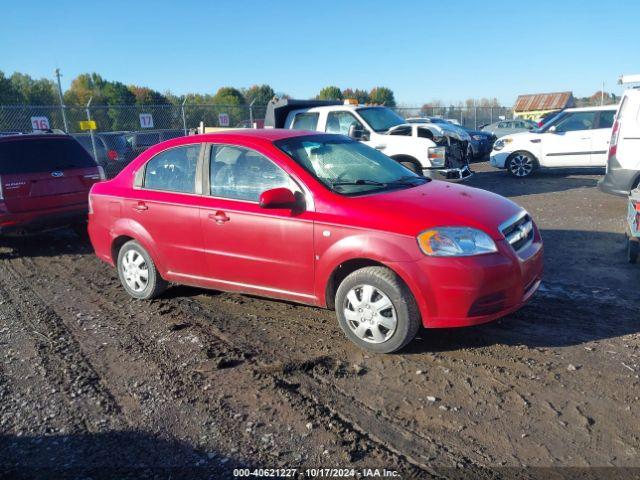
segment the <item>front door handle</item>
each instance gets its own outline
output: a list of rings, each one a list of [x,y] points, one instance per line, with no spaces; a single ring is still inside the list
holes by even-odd
[[[226,222],[230,220],[230,219],[225,213],[221,211],[217,211],[215,214],[211,213],[208,215],[209,219],[215,220],[217,224],[221,224]]]
[[[387,146],[383,144],[380,144],[373,147],[376,149],[379,150],[384,150],[386,147]]]
[[[148,210],[149,207],[143,202],[139,202],[136,206],[133,207],[133,209],[140,212]]]

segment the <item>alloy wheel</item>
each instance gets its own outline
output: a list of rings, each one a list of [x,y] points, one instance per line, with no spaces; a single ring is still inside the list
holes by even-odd
[[[344,301],[343,312],[348,326],[359,339],[371,343],[382,343],[392,337],[397,327],[397,318],[396,311],[389,297],[379,289],[371,285],[365,285],[354,286],[347,294]]]
[[[509,168],[511,172],[514,176],[521,177],[525,177],[531,174],[534,168],[534,164],[532,159],[528,155],[524,154],[515,154],[511,159],[509,164]]]
[[[149,279],[149,272],[147,264],[143,256],[137,251],[133,249],[129,249],[122,258],[122,269],[124,278],[127,285],[130,289],[136,292],[142,292],[147,287]]]

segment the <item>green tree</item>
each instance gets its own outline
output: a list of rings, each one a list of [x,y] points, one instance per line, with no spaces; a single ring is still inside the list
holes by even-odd
[[[374,87],[369,94],[370,102],[375,104],[388,106],[389,107],[395,107],[396,105],[394,95],[392,90],[386,87]]]
[[[44,79],[34,79],[28,75],[16,72],[9,78],[15,89],[19,91],[22,103],[29,105],[52,105],[58,102],[55,85],[52,80]]]
[[[128,88],[135,98],[135,105],[168,105],[172,103],[166,95],[161,94],[161,93],[150,88],[133,85],[129,85]],[[181,99],[178,103],[179,105],[182,101]]]
[[[255,85],[246,90],[244,94],[245,100],[248,105],[255,101],[254,105],[259,106],[267,105],[268,102],[275,96],[275,92],[272,87],[266,84],[261,85]]]
[[[220,113],[225,113],[229,115],[230,122],[230,126],[234,126],[248,119],[248,110],[245,106],[245,99],[241,92],[237,89],[232,87],[221,87],[212,98],[213,102],[217,107],[214,114],[216,117],[213,125],[218,125],[219,121],[217,117]]]
[[[342,91],[342,95],[344,99],[348,99],[352,98],[357,100],[359,104],[366,104],[370,102],[369,94],[366,90],[358,89],[354,89],[348,88]]]
[[[343,100],[342,92],[339,87],[333,86],[328,86],[321,89],[317,97],[320,100]]]
[[[5,76],[4,72],[0,71],[0,105],[14,105],[23,103],[23,99],[19,90],[15,88],[15,86],[10,79]]]
[[[79,75],[72,81],[69,89],[64,94],[64,100],[67,105],[75,105],[82,106],[86,105],[89,99],[93,97],[92,103],[95,105],[104,105],[105,101],[102,95],[102,90],[106,82],[98,73],[85,73]]]

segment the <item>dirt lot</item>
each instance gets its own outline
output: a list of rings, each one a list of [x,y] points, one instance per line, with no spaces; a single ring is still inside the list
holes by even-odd
[[[515,180],[480,163],[470,184],[506,195],[527,208],[541,227],[546,249],[546,275],[543,287],[526,308],[498,322],[473,329],[423,330],[407,350],[395,355],[369,355],[345,340],[332,312],[253,297],[173,286],[160,301],[132,301],[121,288],[113,270],[95,258],[87,241],[65,231],[36,238],[0,241],[0,478],[110,478],[116,469],[120,478],[228,478],[235,468],[298,467],[340,467],[394,469],[404,478],[445,478],[470,475],[481,478],[523,477],[522,467],[640,467],[640,321],[638,291],[640,267],[625,264],[622,235],[625,200],[600,193],[596,188],[597,172],[542,174],[532,180]],[[572,474],[632,478],[640,470],[606,469],[601,471],[528,469],[527,475],[543,478]]]

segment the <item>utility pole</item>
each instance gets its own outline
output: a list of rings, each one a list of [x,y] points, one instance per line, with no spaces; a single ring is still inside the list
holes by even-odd
[[[65,106],[64,103],[62,90],[60,76],[61,78],[60,69],[58,68],[54,71],[57,79],[58,90],[60,105],[65,133],[69,133],[65,110]]]

